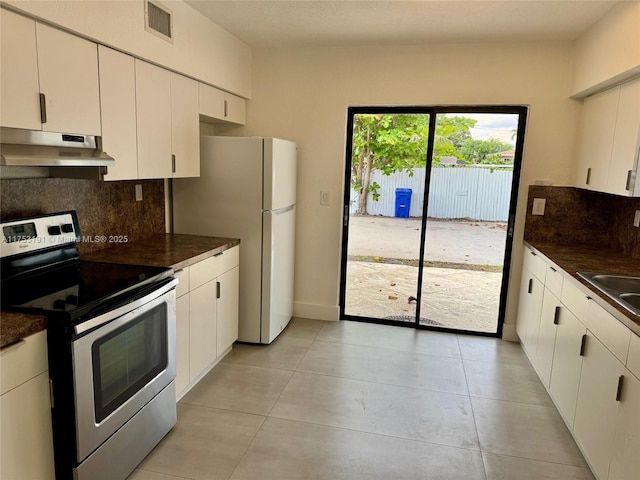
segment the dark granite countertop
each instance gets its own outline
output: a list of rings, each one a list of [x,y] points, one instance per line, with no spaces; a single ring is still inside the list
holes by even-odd
[[[624,324],[633,332],[640,337],[640,316],[633,314],[615,302],[576,274],[578,272],[631,276],[640,276],[640,260],[624,255],[613,252],[608,249],[590,246],[558,244],[549,242],[525,241],[524,243],[552,263],[567,273],[575,285],[592,298],[607,311]]]
[[[123,243],[82,256],[82,260],[116,263],[171,267],[177,271],[240,244],[240,239],[177,234],[160,234],[129,243]]]
[[[159,234],[147,238],[128,243],[117,244],[111,247],[81,256],[82,260],[116,263],[171,267],[175,270],[179,270],[240,244],[240,239],[176,234]],[[44,316],[16,312],[2,311],[0,315],[0,348],[7,346],[46,328],[47,320]]]
[[[47,318],[43,316],[11,311],[2,311],[0,314],[0,348],[4,347],[19,341],[24,338],[30,335],[46,329],[47,323]]]

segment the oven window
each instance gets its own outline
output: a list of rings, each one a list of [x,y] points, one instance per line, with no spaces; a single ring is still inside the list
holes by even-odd
[[[143,313],[135,319],[94,342],[92,346],[92,356],[96,423],[99,423],[140,390],[152,379],[167,367],[167,306],[163,303]]]

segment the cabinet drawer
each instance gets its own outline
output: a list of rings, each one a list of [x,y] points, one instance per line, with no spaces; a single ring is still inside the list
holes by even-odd
[[[0,351],[0,395],[18,386],[48,370],[47,347],[47,342],[46,331],[42,331],[25,338],[22,342],[6,347]]]
[[[176,288],[176,297],[178,298],[189,292],[190,288],[189,275],[189,266],[175,272],[174,274],[178,281],[179,282]]]
[[[629,350],[628,356],[626,364],[628,370],[640,379],[640,337],[632,333],[631,335]]]
[[[189,273],[190,291],[215,278],[239,264],[239,246],[237,246],[190,266]]]
[[[546,262],[538,255],[530,249],[525,247],[525,254],[523,262],[523,270],[527,270],[535,276],[544,284],[547,267]]]
[[[577,316],[580,320],[605,346],[610,351],[623,363],[626,362],[631,332],[628,328],[605,310],[587,295],[568,281],[563,283],[562,294],[562,303]]]
[[[562,293],[563,279],[564,277],[557,267],[551,266],[548,265],[546,268],[545,287],[549,289],[555,296],[560,297]]]

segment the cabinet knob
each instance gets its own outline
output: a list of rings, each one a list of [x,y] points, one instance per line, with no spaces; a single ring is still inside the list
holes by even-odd
[[[221,286],[220,282],[216,282],[216,297],[218,300],[221,296]]]
[[[555,309],[553,324],[558,325],[559,323],[559,319],[561,308],[560,306],[556,306]]]
[[[591,172],[591,168],[589,167],[587,170],[586,185],[589,185],[590,181]]]

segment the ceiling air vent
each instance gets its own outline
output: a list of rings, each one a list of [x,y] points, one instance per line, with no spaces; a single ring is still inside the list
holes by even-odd
[[[171,11],[157,2],[146,0],[145,3],[145,30],[173,44],[173,19]]]

